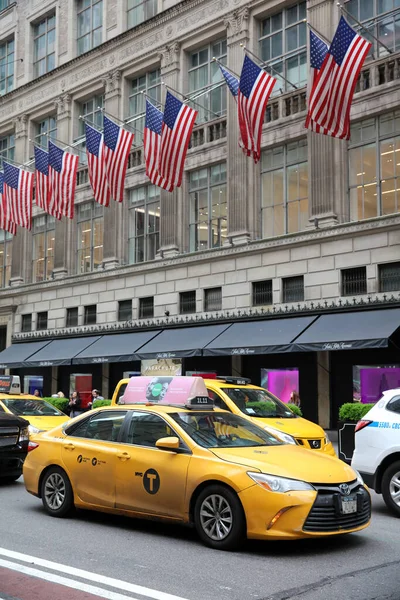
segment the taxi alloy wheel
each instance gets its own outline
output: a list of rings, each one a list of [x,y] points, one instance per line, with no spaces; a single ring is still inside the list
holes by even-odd
[[[237,548],[245,536],[245,520],[242,506],[237,496],[233,491],[222,485],[211,485],[202,491],[197,499],[195,507],[195,524],[197,531],[203,542],[216,549],[231,550]]]
[[[400,461],[397,461],[388,467],[385,472],[382,479],[382,494],[385,502],[390,511],[398,517],[400,517]]]
[[[41,489],[42,503],[47,512],[52,516],[59,517],[64,517],[73,510],[73,494],[70,482],[65,472],[61,469],[57,467],[53,467],[48,470],[43,479]]]

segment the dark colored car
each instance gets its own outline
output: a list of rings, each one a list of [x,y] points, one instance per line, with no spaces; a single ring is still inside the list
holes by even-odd
[[[15,481],[21,476],[22,472],[23,463],[27,454],[29,441],[28,421],[20,417],[10,414],[0,414],[0,481]]]

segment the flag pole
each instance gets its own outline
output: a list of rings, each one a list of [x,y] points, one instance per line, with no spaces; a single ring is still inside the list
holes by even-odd
[[[145,92],[143,91],[139,92],[146,97],[152,103],[156,104],[162,109],[163,107],[162,103],[153,98]],[[141,114],[145,114],[145,111],[144,113]]]
[[[340,3],[341,2],[337,2],[337,6],[340,8],[341,12],[345,14],[348,18],[353,19],[363,30],[367,32],[369,36],[373,38],[376,42],[386,49],[389,54],[393,54],[393,51],[391,50],[381,41],[374,35],[359,21],[344,8]]]
[[[131,126],[127,125],[127,122],[116,117],[110,113],[109,113],[103,108],[98,106],[97,108],[104,114],[108,116],[112,119],[120,123],[129,129],[137,131],[140,131]]]
[[[233,71],[233,70],[222,63],[221,62],[218,58],[214,57],[213,58],[212,60],[216,62],[221,66],[231,73],[233,75],[239,79],[240,79],[240,75],[239,75]]]
[[[11,164],[20,168],[26,169],[30,169],[34,171],[31,167],[22,163],[19,163],[11,159],[2,157],[2,161],[3,163],[6,162],[11,163]],[[4,169],[4,163],[2,168]]]
[[[307,21],[307,19],[303,19],[303,23],[304,21],[310,29],[319,37],[329,46],[331,45],[331,42],[322,34]]]
[[[284,81],[290,85],[296,90],[299,88],[296,85],[292,83],[281,74],[277,71],[276,71],[272,65],[269,65],[246,47],[242,42],[240,45],[243,49],[244,51],[250,54],[260,62],[262,63],[262,68],[265,70],[270,69],[275,73]]]
[[[221,116],[207,108],[202,106],[201,104],[197,103],[184,94],[176,90],[164,82],[160,83],[166,87],[166,88],[179,95],[187,101],[191,102],[195,105],[218,118],[222,117]]]
[[[76,146],[73,146],[62,141],[56,138],[49,138],[49,141],[53,141],[63,145],[74,150],[77,150]],[[76,143],[77,145],[83,141],[85,140],[83,139]],[[41,134],[47,136],[50,134],[46,133]],[[79,150],[78,151],[79,153]]]

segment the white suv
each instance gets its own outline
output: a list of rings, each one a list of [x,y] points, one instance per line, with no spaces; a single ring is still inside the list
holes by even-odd
[[[376,492],[381,493],[387,506],[393,514],[400,517],[400,388],[383,392],[383,396],[369,412],[357,424],[355,431],[355,449],[352,460],[351,466],[360,472],[366,484]]]

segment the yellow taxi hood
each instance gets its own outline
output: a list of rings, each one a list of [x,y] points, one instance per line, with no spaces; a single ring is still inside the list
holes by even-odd
[[[69,420],[69,417],[66,415],[62,416],[31,416],[23,417],[34,427],[42,431],[47,431],[52,429],[56,427]]]
[[[262,426],[268,426],[288,434],[296,438],[305,438],[309,439],[318,438],[322,438],[325,436],[324,431],[319,425],[300,417],[296,418],[265,418],[253,417],[252,420],[255,424]]]
[[[211,452],[219,458],[228,462],[239,464],[247,467],[251,470],[258,470],[265,473],[313,483],[339,483],[352,481],[356,479],[356,474],[349,466],[336,458],[324,455],[293,445],[281,445],[279,446],[270,446],[227,448],[210,448]]]

